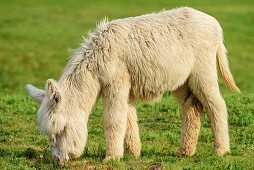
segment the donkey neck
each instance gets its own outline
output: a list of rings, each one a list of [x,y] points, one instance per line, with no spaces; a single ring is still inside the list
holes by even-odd
[[[80,112],[85,112],[85,113],[87,120],[98,99],[100,95],[100,84],[98,80],[91,70],[88,70],[87,68],[80,70],[81,69],[72,68],[68,68],[68,64],[67,67],[59,80],[59,83],[62,88],[64,94],[68,105],[71,105],[71,107],[80,110],[76,112],[82,113]]]

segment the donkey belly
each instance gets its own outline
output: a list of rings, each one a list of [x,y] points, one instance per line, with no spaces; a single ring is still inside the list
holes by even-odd
[[[130,97],[135,100],[153,102],[160,100],[163,94],[167,91],[172,91],[176,89],[186,81],[192,69],[193,64],[192,59],[182,60],[180,56],[180,58],[173,59],[156,60],[152,62],[146,62],[142,61],[140,62],[136,62],[129,70],[130,75],[131,79],[131,86]]]

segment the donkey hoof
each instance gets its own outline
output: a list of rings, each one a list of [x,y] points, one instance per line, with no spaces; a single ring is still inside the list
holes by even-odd
[[[174,154],[176,156],[180,158],[181,157],[187,156],[191,156],[194,155],[195,151],[194,152],[190,150],[178,148]]]
[[[225,154],[230,152],[230,149],[228,148],[217,148],[216,150],[215,148],[214,154],[219,156],[223,156]]]
[[[120,161],[120,158],[122,157],[118,156],[115,157],[111,156],[106,156],[106,157],[103,161],[103,163],[107,162],[111,160],[115,160]]]

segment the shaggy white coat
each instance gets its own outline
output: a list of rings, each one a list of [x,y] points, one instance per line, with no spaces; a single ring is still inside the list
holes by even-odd
[[[87,122],[90,114],[98,99],[102,95],[104,99],[104,125],[106,140],[106,161],[112,158],[117,159],[123,157],[124,147],[124,140],[126,144],[126,150],[135,156],[139,156],[141,148],[136,112],[134,101],[143,101],[152,102],[160,100],[163,94],[168,91],[172,92],[182,109],[182,133],[180,145],[174,155],[194,155],[204,107],[210,120],[214,138],[215,154],[222,155],[230,151],[229,142],[226,105],[220,93],[217,81],[216,58],[218,63],[219,69],[225,84],[235,91],[240,92],[235,84],[229,69],[226,54],[226,50],[223,44],[223,36],[221,27],[215,18],[191,8],[184,7],[161,12],[123,19],[114,20],[110,22],[105,20],[99,24],[95,30],[83,43],[74,56],[68,63],[58,82],[50,79],[46,82],[45,92],[30,85],[26,86],[27,91],[33,99],[41,104],[38,114],[38,123],[42,133],[48,135],[53,155],[61,161],[70,157],[77,157],[81,155],[85,146],[87,138]]]

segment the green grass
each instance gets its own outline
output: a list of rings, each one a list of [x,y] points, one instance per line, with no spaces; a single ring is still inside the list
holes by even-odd
[[[205,169],[254,169],[254,164],[253,160],[254,156],[254,116],[253,112],[254,104],[254,95],[236,95],[228,94],[224,96],[228,105],[230,137],[231,141],[231,153],[221,157],[213,155],[213,138],[209,122],[205,114],[203,119],[202,126],[197,147],[197,151],[195,155],[191,157],[178,158],[173,156],[173,154],[179,144],[180,137],[181,115],[178,107],[172,96],[166,94],[161,102],[153,105],[149,104],[137,104],[142,148],[141,156],[137,159],[129,155],[125,155],[122,162],[112,161],[103,165],[102,161],[105,157],[105,145],[103,125],[102,114],[103,109],[102,105],[103,101],[99,100],[96,108],[90,117],[88,126],[89,134],[87,145],[83,154],[80,158],[72,160],[65,168],[75,167],[96,166],[100,168],[107,165],[118,168],[123,169],[132,167],[137,169],[144,168],[148,168],[151,163],[162,163],[165,168],[178,169],[186,168]],[[0,99],[0,108],[1,112],[0,121],[1,125],[0,130],[0,166],[7,168],[52,168],[57,167],[56,163],[52,160],[51,154],[46,137],[41,136],[36,123],[36,112],[38,105],[31,101],[25,93],[8,95]]]
[[[108,16],[110,20],[143,14],[182,6],[190,6],[216,17],[224,31],[225,44],[228,50],[230,67],[236,81],[243,94],[239,95],[233,94],[225,88],[221,80],[219,82],[222,93],[225,98],[228,108],[231,145],[232,152],[222,157],[213,156],[213,138],[207,117],[204,115],[196,154],[191,157],[179,158],[172,156],[179,144],[180,134],[181,115],[178,106],[171,95],[166,93],[161,102],[152,105],[137,103],[142,149],[140,158],[136,159],[126,154],[121,162],[112,161],[106,164],[101,164],[105,154],[105,143],[102,117],[103,107],[103,100],[99,101],[89,120],[89,135],[87,145],[82,156],[71,161],[66,168],[87,166],[101,168],[113,167],[121,169],[133,168],[138,169],[146,169],[153,163],[162,163],[165,169],[181,169],[185,168],[198,169],[254,169],[254,83],[254,59],[253,55],[254,47],[254,3],[250,0],[213,0],[208,1],[196,0],[189,1],[165,0],[130,0],[126,1],[106,0],[90,1],[78,0],[71,1],[65,0],[40,0],[12,0],[6,1],[0,0],[0,167],[4,169],[16,169],[37,168],[48,169],[57,168],[56,163],[52,160],[46,137],[41,136],[36,121],[36,112],[39,106],[30,99],[24,90],[25,84],[31,83],[43,89],[47,78],[58,78],[67,62],[67,58],[72,55],[71,49],[77,48],[82,40],[81,35],[86,36],[88,31],[94,29],[96,25],[104,16]]]

